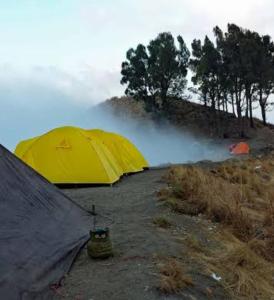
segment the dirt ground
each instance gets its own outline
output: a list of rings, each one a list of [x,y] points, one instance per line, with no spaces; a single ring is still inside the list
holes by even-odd
[[[205,275],[196,268],[194,262],[190,271],[195,286],[186,289],[179,295],[164,295],[157,288],[159,284],[159,272],[157,264],[160,260],[169,257],[179,258],[188,261],[188,251],[186,246],[181,240],[190,233],[207,241],[207,232],[212,229],[206,221],[199,218],[173,214],[157,200],[156,192],[166,185],[162,178],[167,168],[150,170],[123,178],[120,182],[111,187],[95,187],[63,190],[68,196],[87,210],[91,210],[94,203],[97,211],[102,217],[98,217],[98,226],[109,225],[115,253],[114,257],[106,260],[91,260],[87,255],[86,247],[81,251],[70,272],[66,277],[62,286],[56,293],[56,299],[95,300],[122,300],[187,299],[198,300],[209,299],[206,292],[209,288],[214,291],[210,299],[229,299],[225,292],[213,278]],[[171,229],[162,229],[153,224],[153,219],[162,215],[168,216],[173,223]]]

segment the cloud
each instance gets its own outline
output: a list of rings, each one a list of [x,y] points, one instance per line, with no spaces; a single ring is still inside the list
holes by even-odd
[[[82,14],[84,18],[92,27],[96,27],[100,33],[112,32],[114,36],[122,36],[128,40],[134,40],[136,35],[144,39],[148,36],[154,35],[161,31],[169,30],[178,33],[185,34],[193,39],[206,31],[212,31],[212,27],[216,25],[224,26],[229,22],[235,22],[243,26],[251,27],[259,31],[265,31],[268,27],[273,35],[274,31],[273,26],[274,22],[274,6],[272,0],[263,0],[259,1],[255,0],[229,0],[162,0],[152,1],[138,0],[128,1],[124,0],[115,2],[115,5],[107,1],[98,2],[94,1],[83,8]],[[126,33],[132,33],[128,36],[125,36]]]
[[[122,94],[124,89],[120,84],[120,65],[125,58],[125,54],[128,48],[136,46],[139,42],[146,44],[161,31],[170,31],[175,35],[181,34],[189,46],[193,38],[204,38],[205,34],[212,35],[212,29],[216,24],[225,29],[227,22],[234,22],[241,26],[274,36],[274,4],[272,0],[229,0],[131,0],[101,1],[79,0],[69,9],[70,5],[64,0],[49,25],[48,16],[52,15],[52,7],[48,4],[44,5],[42,11],[47,11],[46,15],[40,15],[41,9],[34,2],[30,11],[27,6],[23,13],[11,5],[10,10],[4,12],[0,22],[2,27],[1,63],[9,62],[0,66],[0,141],[10,147],[14,147],[18,139],[25,138],[33,134],[39,134],[51,127],[66,123],[81,124],[85,122],[83,116],[85,109],[90,106],[113,96]],[[274,112],[270,116],[274,121]],[[24,16],[24,23],[20,18]]]
[[[99,70],[89,66],[84,66],[82,67],[74,73],[65,71],[59,68],[53,67],[41,67],[39,66],[33,67],[27,70],[21,70],[9,65],[2,65],[0,68],[0,86],[1,90],[9,90],[10,92],[19,94],[23,92],[22,97],[18,97],[17,101],[25,103],[32,102],[34,97],[26,97],[25,93],[37,93],[35,102],[37,103],[44,102],[42,90],[53,90],[57,93],[60,93],[71,101],[80,105],[86,104],[88,106],[104,101],[107,98],[113,95],[113,92],[121,95],[121,89],[119,85],[120,76],[118,72],[107,70]]]
[[[87,66],[74,75],[53,67],[46,68],[42,67],[35,67],[27,71],[19,70],[9,65],[0,66],[0,105],[1,109],[0,120],[0,142],[11,149],[13,149],[19,140],[40,134],[57,126],[68,125],[85,126],[87,121],[86,112],[89,107],[103,101],[112,95],[116,85],[117,75],[113,72],[107,72],[97,71]]]

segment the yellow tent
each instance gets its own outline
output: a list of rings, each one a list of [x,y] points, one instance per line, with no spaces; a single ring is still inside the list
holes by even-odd
[[[131,173],[143,171],[143,169],[148,167],[148,163],[140,152],[129,140],[124,137],[114,133],[106,132],[102,130],[96,129],[91,130],[86,130],[87,134],[91,137],[96,137],[100,139],[108,148],[114,156],[117,161],[121,167],[124,173]]]
[[[134,163],[136,163],[138,168],[142,168],[144,169],[149,167],[149,165],[148,163],[142,154],[133,143],[132,143],[126,138],[120,135],[116,134],[114,134],[116,137],[117,141],[121,143],[121,144],[131,156]]]
[[[40,136],[36,137],[22,141],[18,144],[15,151],[16,151],[16,155],[21,158],[27,150],[28,150],[32,143],[34,143],[39,137]]]
[[[39,137],[35,138],[19,143],[14,153],[25,162],[53,183],[78,183],[82,184],[89,183],[105,183],[110,184],[116,182],[123,173],[121,168],[114,157],[108,149],[100,140],[96,138],[87,137],[84,130],[74,127],[62,127],[53,130]]]
[[[120,178],[122,174],[142,171],[143,169],[148,167],[148,163],[136,147],[127,139],[115,133],[110,133],[100,130],[86,130],[75,127],[60,127],[40,136],[20,142],[16,147],[15,154],[25,162],[53,183],[60,184],[70,183],[87,184],[91,183],[96,184],[104,183],[109,184],[116,182]]]

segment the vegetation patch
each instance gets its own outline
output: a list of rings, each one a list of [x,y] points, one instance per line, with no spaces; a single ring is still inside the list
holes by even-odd
[[[153,220],[153,224],[154,224],[159,227],[161,228],[165,228],[166,229],[171,227],[172,225],[172,223],[164,216],[158,216],[160,217],[155,217]]]
[[[229,293],[232,299],[271,299],[274,295],[273,277],[274,271],[274,265],[255,252],[249,243],[242,242],[236,238],[230,233],[222,230],[222,233],[216,236],[216,240],[220,243],[220,247],[214,248],[202,248],[201,244],[198,249],[191,244],[188,245],[195,260],[198,263],[203,267],[206,274],[212,277],[219,278],[219,282]]]
[[[183,265],[177,260],[173,258],[168,258],[163,262],[159,263],[158,268],[159,266],[160,275],[159,290],[164,293],[171,294],[177,294],[181,292],[184,288],[191,286],[193,286],[193,281],[192,279],[186,272]]]
[[[171,168],[164,178],[169,185],[158,193],[159,199],[165,203],[174,211],[181,214],[196,215],[202,215],[214,222],[219,223],[220,234],[211,237],[220,243],[220,247],[211,247],[204,245],[192,237],[184,243],[189,246],[189,252],[206,270],[208,275],[217,274],[223,279],[219,282],[230,292],[233,299],[271,299],[274,295],[274,284],[273,280],[274,270],[274,211],[273,207],[274,195],[274,165],[272,155],[259,159],[250,159],[243,161],[222,163],[211,169],[195,167],[177,167]]]

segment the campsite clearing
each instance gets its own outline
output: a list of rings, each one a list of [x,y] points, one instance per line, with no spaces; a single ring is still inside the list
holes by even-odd
[[[95,204],[97,212],[105,217],[107,223],[113,221],[111,227],[111,235],[114,246],[115,256],[107,260],[92,260],[88,258],[86,248],[82,250],[71,271],[65,279],[62,286],[56,293],[56,299],[99,300],[114,300],[167,299],[167,295],[158,291],[161,286],[161,271],[168,261],[174,259],[183,264],[182,257],[186,260],[190,259],[185,245],[181,239],[191,234],[206,241],[207,237],[211,232],[211,225],[205,220],[195,217],[174,214],[166,207],[160,204],[157,198],[157,192],[166,185],[162,178],[168,169],[164,168],[152,170],[126,177],[112,187],[104,187],[73,189],[64,190],[66,194],[73,200],[88,210],[92,210],[92,205]],[[214,291],[211,299],[228,299],[225,292],[215,279],[201,273],[193,263],[193,267],[188,274],[193,282],[193,286],[186,287],[180,295],[169,296],[168,299],[208,299],[208,291]],[[172,226],[166,229],[158,227],[153,221],[163,215],[172,221]]]

